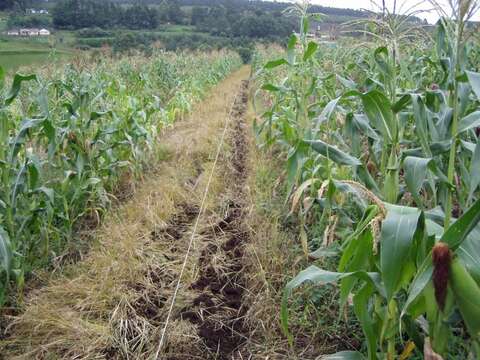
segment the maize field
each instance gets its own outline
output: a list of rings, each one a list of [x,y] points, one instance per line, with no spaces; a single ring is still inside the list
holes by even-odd
[[[308,37],[309,24],[316,17],[300,5],[294,8],[301,18],[299,35],[291,35],[284,55],[258,57],[254,63],[261,101],[257,106],[261,111],[255,125],[259,143],[266,148],[275,148],[285,156],[284,168],[290,211],[299,220],[298,240],[305,258],[311,264],[285,285],[280,314],[283,332],[293,346],[295,331],[289,325],[289,308],[299,292],[295,290],[303,284],[321,288],[333,283],[338,284],[340,308],[354,311],[344,313],[356,318],[363,332],[363,343],[355,350],[341,351],[321,359],[406,359],[411,358],[478,359],[480,355],[480,132],[480,73],[478,32],[468,26],[469,17],[478,9],[478,3],[470,1],[451,2],[453,16],[441,16],[434,30],[428,33],[408,22],[408,14],[385,13],[362,25],[365,30],[361,40],[344,39],[335,47],[320,44]],[[316,266],[327,258],[333,259],[334,269]],[[462,343],[460,350],[454,344]]]
[[[50,68],[37,74],[15,74],[9,86],[5,73],[0,67],[0,251],[1,266],[0,303],[4,302],[9,289],[13,287],[22,288],[27,274],[36,268],[46,266],[67,248],[75,248],[74,233],[79,224],[97,221],[114,200],[122,196],[122,182],[130,178],[139,177],[161,146],[157,140],[162,132],[190,111],[193,104],[204,96],[205,92],[241,64],[238,54],[228,52],[184,54],[157,52],[150,58],[131,56],[121,60],[103,59],[96,62],[82,61],[57,68]]]

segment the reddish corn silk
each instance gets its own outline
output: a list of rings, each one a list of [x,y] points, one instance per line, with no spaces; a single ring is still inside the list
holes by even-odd
[[[433,263],[434,267],[433,274],[433,283],[435,292],[435,296],[438,306],[443,310],[445,306],[445,302],[447,293],[449,272],[450,272],[451,253],[447,244],[440,242],[433,247],[432,256]]]

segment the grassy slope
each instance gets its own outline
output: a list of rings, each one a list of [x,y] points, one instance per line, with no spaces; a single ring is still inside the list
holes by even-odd
[[[59,32],[54,35],[48,37],[34,38],[24,38],[4,36],[0,35],[0,65],[8,71],[14,71],[23,66],[46,63],[48,61],[56,60],[71,55],[72,35],[70,32]]]

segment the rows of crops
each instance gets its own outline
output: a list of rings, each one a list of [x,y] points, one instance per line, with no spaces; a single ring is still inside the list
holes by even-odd
[[[334,48],[323,46],[307,38],[310,16],[303,7],[296,9],[302,18],[300,35],[291,35],[285,56],[257,66],[257,77],[264,95],[266,109],[256,126],[261,144],[282,149],[286,156],[286,176],[292,213],[297,215],[300,226],[300,241],[306,257],[313,261],[330,257],[335,259],[336,269],[325,269],[312,265],[301,272],[285,287],[281,315],[284,332],[293,341],[289,326],[289,301],[295,289],[306,282],[318,286],[338,282],[341,307],[351,308],[363,330],[364,344],[356,351],[342,351],[334,359],[406,359],[412,357],[430,359],[480,357],[480,162],[480,45],[477,33],[471,33],[467,20],[479,6],[473,1],[452,2],[453,17],[442,17],[433,32],[424,31],[408,21],[408,17],[387,13],[366,25],[367,35]],[[314,236],[312,229],[321,227],[323,236]]]
[[[15,74],[10,87],[0,67],[0,79],[0,303],[4,301],[8,289],[15,285],[21,288],[26,274],[35,267],[44,265],[60,254],[74,239],[75,230],[80,221],[96,221],[121,191],[123,182],[138,175],[154,158],[161,143],[157,140],[160,132],[190,110],[193,103],[202,97],[206,91],[239,65],[240,59],[236,53],[224,52],[205,54],[176,54],[159,52],[150,57],[129,57],[119,61],[106,58],[96,62],[83,61],[60,68],[51,67],[35,75]]]

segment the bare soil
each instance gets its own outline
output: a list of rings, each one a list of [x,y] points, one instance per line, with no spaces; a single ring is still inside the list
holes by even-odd
[[[247,205],[245,201],[245,187],[248,174],[246,161],[248,156],[247,126],[245,117],[248,104],[248,82],[244,81],[232,109],[230,122],[231,126],[228,137],[231,149],[231,155],[226,166],[226,177],[235,180],[228,182],[229,188],[224,190],[228,195],[228,199],[224,200],[226,207],[223,212],[223,217],[215,223],[204,227],[200,232],[203,248],[198,259],[198,277],[188,288],[197,295],[177,313],[179,319],[189,322],[197,328],[197,334],[202,341],[205,348],[204,358],[221,360],[235,358],[248,337],[248,328],[245,323],[246,309],[244,305],[245,282],[244,261],[244,247],[249,239],[249,232],[245,225],[245,216]],[[185,354],[168,356],[168,360],[176,360],[185,359]],[[178,231],[182,224],[174,224],[173,228]],[[220,269],[216,260],[219,258],[223,260]],[[219,244],[218,238],[223,239]]]

